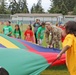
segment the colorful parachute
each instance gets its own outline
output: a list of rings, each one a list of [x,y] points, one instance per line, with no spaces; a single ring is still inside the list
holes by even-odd
[[[49,66],[50,66],[50,64],[54,59],[55,61],[57,54],[61,51],[57,49],[52,49],[46,48],[30,43],[20,39],[17,39],[6,36],[2,34],[0,34],[0,66],[4,67],[9,73],[11,75],[38,75]],[[60,60],[58,60],[52,65],[60,65],[65,64],[65,56],[64,53]]]

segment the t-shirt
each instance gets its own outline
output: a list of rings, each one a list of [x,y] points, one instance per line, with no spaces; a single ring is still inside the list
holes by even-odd
[[[44,38],[45,28],[41,27],[39,27],[37,33],[38,34],[36,34],[38,39],[43,39]],[[40,34],[40,37],[37,35]]]
[[[24,34],[25,36],[25,40],[28,41],[33,41],[33,31],[31,30],[26,30]]]
[[[9,32],[12,32],[12,26],[4,26],[3,29],[3,31],[5,35],[9,34]],[[8,36],[12,36],[10,35],[12,34],[8,35]]]
[[[67,45],[71,47],[66,51],[66,64],[70,73],[70,75],[76,75],[76,37],[72,34],[68,34],[65,38],[64,42],[63,43],[63,47],[67,46]]]
[[[20,31],[15,31],[14,29],[14,34],[16,38],[21,38],[21,31],[19,32]]]

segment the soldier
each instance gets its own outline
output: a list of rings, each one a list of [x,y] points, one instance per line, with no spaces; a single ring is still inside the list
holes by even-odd
[[[52,47],[60,49],[60,44],[62,31],[61,29],[57,27],[50,24],[50,22],[46,22],[46,31],[45,32],[46,42],[48,45],[48,47],[52,48]],[[49,42],[49,35],[51,35],[51,40]]]

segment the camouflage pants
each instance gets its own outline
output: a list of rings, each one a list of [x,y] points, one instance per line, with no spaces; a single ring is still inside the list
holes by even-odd
[[[58,40],[53,40],[52,38],[52,42],[53,48],[57,48],[60,49],[60,41]]]

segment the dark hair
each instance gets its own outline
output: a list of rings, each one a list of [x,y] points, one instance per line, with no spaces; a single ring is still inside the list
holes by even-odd
[[[31,28],[29,29],[32,30],[32,26],[31,25],[27,25]]]
[[[12,22],[8,21],[6,21],[10,24]]]
[[[76,22],[74,21],[70,21],[65,24],[65,29],[67,34],[74,34],[75,38],[76,36]]]
[[[41,25],[45,25],[45,22],[42,22]]]
[[[58,26],[58,24],[55,25]]]
[[[9,74],[4,68],[0,68],[0,75],[9,75]]]
[[[39,19],[36,19],[37,22]]]
[[[14,26],[16,27],[17,25],[18,28],[19,34],[21,37],[21,33],[19,25],[18,25],[18,24]],[[16,28],[14,32],[16,33]]]

